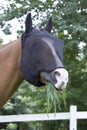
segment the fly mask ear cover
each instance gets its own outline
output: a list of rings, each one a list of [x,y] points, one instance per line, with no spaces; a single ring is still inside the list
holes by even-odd
[[[50,38],[52,39],[52,37],[50,37],[51,34],[47,33],[46,36],[45,33],[40,31],[36,29],[33,29],[29,34],[29,36],[23,35],[22,38],[22,46],[23,44],[22,49],[22,69],[24,76],[25,80],[26,80],[30,83],[36,86],[40,86],[44,85],[44,84],[40,82],[39,76],[41,71],[50,72],[54,71],[55,69],[59,67],[64,67],[62,66],[57,66],[59,65],[55,62],[55,58],[51,51],[48,47],[46,43],[42,40],[45,37],[46,37],[50,39]],[[56,44],[53,43],[56,49],[55,50],[57,54],[57,56],[59,56],[62,62],[62,59],[63,49],[64,48],[60,47],[62,45],[61,43],[59,43],[60,45],[61,44],[60,46]],[[57,43],[59,42],[57,40]],[[60,56],[59,54],[60,52]],[[48,37],[47,35],[48,34]]]

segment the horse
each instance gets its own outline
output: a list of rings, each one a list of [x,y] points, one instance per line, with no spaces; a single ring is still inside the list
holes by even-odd
[[[63,90],[66,86],[68,82],[68,72],[65,68],[63,64],[63,42],[61,39],[57,38],[51,33],[52,27],[52,17],[49,18],[47,24],[44,28],[45,29],[38,29],[32,26],[32,22],[31,13],[28,13],[26,17],[25,24],[25,31],[20,38],[7,44],[2,46],[0,49],[0,107],[2,107],[8,100],[17,89],[20,84],[21,84],[23,80],[25,80],[35,86],[39,87],[44,86],[48,82],[52,83],[54,87],[58,90]]]

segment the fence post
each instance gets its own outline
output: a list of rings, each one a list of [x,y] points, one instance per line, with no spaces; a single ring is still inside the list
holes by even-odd
[[[77,130],[77,106],[72,105],[71,107],[70,105],[70,130]]]

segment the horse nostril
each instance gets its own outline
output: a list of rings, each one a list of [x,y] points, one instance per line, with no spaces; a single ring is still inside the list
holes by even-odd
[[[65,84],[64,80],[61,84],[61,86],[62,88]]]
[[[60,72],[56,71],[54,73],[55,76],[60,76],[61,75]]]
[[[56,71],[54,71],[53,76],[55,78],[56,82],[61,75],[60,72]]]

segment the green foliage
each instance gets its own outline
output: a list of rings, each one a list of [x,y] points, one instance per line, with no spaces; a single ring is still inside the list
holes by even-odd
[[[3,28],[3,32],[8,35],[11,34],[10,28],[11,26],[9,23],[5,28],[4,30]]]
[[[3,40],[0,38],[0,47],[2,44]]]
[[[47,86],[47,112],[55,112],[55,114],[58,109],[61,110],[61,102],[64,102],[64,106],[66,106],[66,89],[64,89],[62,93],[59,93],[51,83],[48,83]]]
[[[0,15],[0,23],[1,27],[4,27],[5,23],[10,20],[14,18],[18,18],[18,19],[25,15],[28,11],[33,11],[33,18],[34,20],[39,19],[43,22],[38,26],[43,26],[50,15],[52,15],[53,19],[53,33],[58,37],[64,40],[64,63],[66,67],[69,72],[69,85],[67,86],[66,97],[66,107],[64,107],[64,103],[62,100],[60,105],[61,109],[61,110],[57,109],[57,113],[59,111],[68,111],[71,104],[73,104],[77,105],[79,111],[87,111],[87,43],[87,1],[85,0],[77,0],[79,1],[73,0],[45,0],[45,2],[41,0],[36,0],[38,1],[32,0],[14,0],[13,4],[12,2],[11,4],[9,0],[9,6],[6,8],[4,8],[4,12]],[[3,108],[1,109],[0,114],[6,115],[7,114],[35,113],[39,113],[46,112],[47,106],[47,92],[46,87],[38,88],[35,87],[25,82],[23,82],[23,83],[16,92],[13,96]],[[14,128],[20,130],[24,129],[29,130],[68,130],[68,121],[51,121],[49,122],[38,122],[32,123],[34,122],[26,123],[20,123],[0,124],[0,129],[7,130],[9,127],[9,130]],[[85,121],[78,121],[78,130],[87,129],[87,122]],[[85,45],[82,49],[78,46],[81,42],[85,43]],[[68,32],[65,35],[64,31]],[[4,30],[7,31],[9,30]]]

